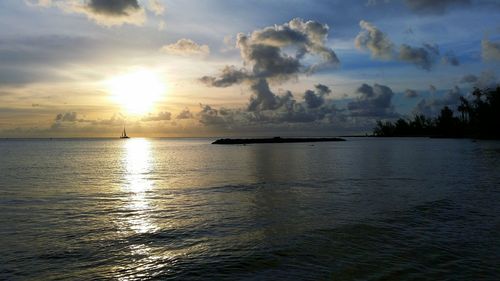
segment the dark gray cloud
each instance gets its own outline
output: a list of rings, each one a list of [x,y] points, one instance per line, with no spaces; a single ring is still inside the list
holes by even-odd
[[[360,95],[356,100],[349,102],[347,106],[352,116],[385,118],[398,116],[397,115],[394,110],[394,106],[392,104],[392,98],[394,94],[392,90],[388,86],[376,84],[374,86],[370,86],[366,84],[364,84],[358,88],[357,91]]]
[[[152,121],[166,121],[171,120],[171,119],[172,114],[169,112],[164,111],[166,112],[160,112],[156,114],[149,114],[141,119],[141,121],[147,122]]]
[[[218,126],[227,124],[231,123],[229,121],[219,114],[219,110],[218,110],[214,108],[209,105],[201,105],[200,103],[201,108],[200,112],[196,113],[199,120],[199,122],[205,125],[212,126]]]
[[[65,113],[61,113],[57,114],[50,128],[55,130],[65,128],[63,127],[71,126],[77,122],[85,122],[84,118],[83,120],[78,118],[78,114],[75,112],[67,112]]]
[[[284,95],[280,96],[276,95],[270,89],[267,80],[262,78],[257,80],[253,81],[250,88],[253,93],[250,99],[247,109],[249,111],[274,110],[282,106],[286,103],[291,101],[292,97],[291,93],[287,91]]]
[[[123,125],[124,121],[124,117],[120,114],[115,114],[108,119],[86,119],[82,117],[76,112],[66,112],[57,114],[54,120],[52,127],[61,127],[63,124],[60,123],[89,123],[92,125],[106,125],[104,126],[113,125]]]
[[[233,85],[242,83],[245,79],[252,79],[252,77],[244,68],[238,69],[234,66],[225,66],[221,72],[218,77],[208,76],[204,76],[200,78],[200,81],[204,83],[209,86],[220,87],[228,87]]]
[[[315,86],[315,90],[309,90],[305,91],[304,96],[304,101],[307,107],[310,108],[317,108],[323,105],[325,101],[325,96],[330,94],[331,90],[326,86],[322,84],[318,84],[316,85]]]
[[[125,16],[129,15],[130,11],[141,9],[137,0],[90,0],[87,5],[93,12],[113,16]]]
[[[55,121],[60,122],[74,122],[79,121],[77,117],[77,113],[75,112],[67,112],[65,113],[60,113],[56,115],[55,120]]]
[[[497,78],[496,73],[492,70],[487,70],[482,72],[478,75],[478,76],[471,74],[466,75],[461,78],[460,83],[467,84],[473,87],[482,89],[489,88],[493,88],[500,84],[500,82]]]
[[[277,81],[284,81],[303,73],[310,73],[322,68],[339,66],[339,61],[334,51],[326,45],[329,26],[313,21],[306,21],[296,18],[287,23],[253,31],[251,34],[238,33],[236,43],[246,68],[239,69],[233,66],[226,66],[218,77],[204,76],[200,80],[210,86],[226,87],[246,81],[263,79]],[[312,64],[303,64],[305,55],[310,55],[320,60]]]
[[[442,98],[422,99],[416,106],[413,110],[414,114],[423,114],[427,116],[436,116],[444,106],[449,106],[453,111],[458,106],[462,93],[459,87],[455,86],[446,93]]]
[[[319,102],[315,100],[312,102],[304,96],[304,102],[297,102],[290,91],[286,91],[278,95],[271,91],[265,79],[260,79],[256,81],[252,81],[252,88],[253,94],[250,100],[248,107],[244,109],[214,108],[208,105],[201,105],[201,110],[196,115],[201,123],[208,126],[231,128],[239,128],[247,126],[266,126],[266,124],[280,124],[317,123],[328,124],[345,121],[346,117],[342,110],[337,109],[333,102],[324,99]],[[306,93],[312,93],[316,98],[326,96],[332,91],[326,86],[318,83],[313,90],[307,90]],[[310,103],[314,103],[312,107]]]
[[[437,89],[434,85],[430,84],[432,85],[429,85],[429,90],[431,93],[435,93],[437,90]]]
[[[460,64],[460,62],[457,56],[452,51],[448,51],[442,58],[442,62],[445,64],[448,64],[454,66],[459,66]]]
[[[182,110],[176,117],[176,119],[191,119],[193,118],[193,114],[191,113],[189,109],[185,108],[187,109]]]
[[[240,49],[242,57],[247,64],[253,65],[254,73],[260,77],[269,77],[293,74],[302,70],[310,72],[322,67],[331,66],[337,66],[339,61],[334,51],[326,45],[329,28],[326,24],[322,24],[315,21],[305,21],[296,17],[289,22],[281,25],[277,25],[252,32],[249,36],[241,33],[237,37],[237,45]],[[307,54],[319,57],[320,61],[318,63],[308,66],[303,66],[300,61]],[[284,49],[291,47],[295,49],[295,54],[291,55],[286,54]]]
[[[355,46],[360,49],[368,50],[373,58],[380,59],[392,60],[396,59],[405,62],[411,63],[422,69],[430,70],[437,60],[439,56],[439,50],[437,45],[425,44],[421,47],[415,47],[404,44],[400,45],[397,51],[395,46],[391,41],[388,36],[372,24],[363,20],[359,23],[362,30],[355,39]],[[459,62],[455,57],[452,62]]]
[[[423,47],[414,47],[404,44],[402,44],[399,49],[399,59],[402,61],[408,62],[413,64],[420,68],[424,69],[429,71],[435,63],[439,54],[439,50],[437,46],[428,44],[424,44]]]
[[[86,130],[93,130],[98,127],[118,127],[123,125],[125,121],[124,117],[120,114],[114,114],[108,119],[87,119],[83,117],[78,117],[81,115],[75,112],[58,113],[54,119],[54,120],[49,129],[36,129],[39,133],[62,132],[67,131],[76,132],[81,129]]]
[[[35,5],[43,7],[56,7],[65,12],[70,13],[76,13],[85,14],[90,19],[101,25],[110,26],[121,25],[125,23],[138,25],[142,25],[146,19],[146,15],[138,0],[88,0],[80,1],[76,0],[68,1],[59,0],[55,1],[45,0],[43,1],[38,1],[36,5],[33,2],[27,1],[28,5]],[[150,10],[152,10],[156,13],[161,11],[161,5],[150,5]],[[153,4],[160,4],[155,0]]]
[[[477,76],[472,74],[468,74],[468,75],[463,76],[460,81],[460,83],[474,83],[478,81],[478,77]]]
[[[482,48],[482,57],[484,61],[493,61],[500,60],[500,42],[494,42],[487,39],[483,39],[481,44]]]
[[[269,82],[280,83],[302,74],[309,74],[319,69],[338,65],[339,61],[334,51],[326,45],[329,26],[313,21],[306,21],[297,18],[283,24],[256,30],[249,34],[237,34],[236,44],[239,49],[245,67],[239,69],[234,66],[226,66],[217,77],[213,76],[203,76],[199,80],[209,86],[225,87],[246,82],[250,85],[251,96],[246,111],[253,112],[253,116],[265,116],[255,112],[268,111],[274,111],[284,108],[290,108],[296,103],[291,92],[287,91],[279,96],[270,89]],[[325,86],[321,85],[316,88],[316,92],[307,94],[307,100],[317,108],[324,103],[323,96],[328,94],[324,91],[330,90]],[[216,123],[221,121],[219,112],[209,108],[205,108],[198,115],[202,117],[202,123]],[[307,54],[309,62],[311,58],[316,58],[315,62],[308,64],[303,63]]]
[[[418,97],[418,93],[414,90],[410,89],[406,89],[405,92],[405,96],[408,98],[414,98]]]
[[[373,58],[392,59],[394,55],[394,45],[391,41],[386,34],[381,31],[374,25],[366,21],[362,20],[359,24],[363,30],[356,36],[355,41],[355,45],[357,48],[369,50]]]
[[[252,71],[256,77],[265,78],[274,78],[282,80],[285,80],[299,73],[302,66],[298,58],[283,53],[279,47],[269,45],[248,43],[248,36],[240,34],[238,37],[238,43],[242,51],[245,61],[253,66]]]
[[[272,123],[276,124],[283,123],[291,124],[304,123],[329,123],[336,122],[340,118],[341,112],[332,104],[325,105],[314,109],[308,108],[304,103],[298,103],[294,101],[283,107],[278,110],[272,111],[265,111],[255,112],[253,116],[254,120],[265,123]]]
[[[249,111],[240,109],[232,109],[224,108],[216,109],[205,104],[197,115],[199,122],[207,126],[233,128],[264,126],[271,124],[281,125],[286,124],[309,123],[307,124],[318,123],[330,124],[334,122],[340,122],[345,120],[342,110],[338,110],[334,105],[330,103],[315,109],[309,109],[302,103],[298,103],[291,98],[290,103],[274,110]]]
[[[446,12],[450,7],[455,6],[466,5],[470,4],[470,0],[405,0],[406,5],[413,11],[420,14],[442,14]]]

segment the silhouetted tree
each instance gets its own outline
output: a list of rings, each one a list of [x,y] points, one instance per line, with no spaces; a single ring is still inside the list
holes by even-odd
[[[470,109],[470,105],[468,100],[462,96],[460,96],[460,101],[462,103],[458,106],[457,111],[461,112],[462,122],[467,123],[469,118],[468,116]]]
[[[460,105],[456,108],[460,114],[460,118],[454,117],[452,109],[446,106],[442,109],[438,117],[434,119],[428,118],[423,115],[416,115],[413,120],[399,119],[393,123],[389,121],[383,122],[379,120],[373,132],[375,136],[424,136],[455,137],[500,138],[500,85],[495,89],[488,89],[482,90],[475,88],[472,94],[475,97],[470,101],[464,97],[460,97]]]
[[[389,121],[385,122],[385,123],[379,120],[378,122],[377,120],[377,125],[374,130],[374,135],[379,136],[394,136],[394,132],[395,126],[390,122]]]

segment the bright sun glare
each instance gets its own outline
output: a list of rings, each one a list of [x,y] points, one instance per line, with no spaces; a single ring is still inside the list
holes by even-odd
[[[157,74],[151,70],[141,69],[121,75],[115,77],[109,80],[107,84],[110,93],[114,101],[121,105],[127,112],[135,114],[142,114],[152,110],[153,106],[161,97],[164,93],[166,89],[165,85]]]

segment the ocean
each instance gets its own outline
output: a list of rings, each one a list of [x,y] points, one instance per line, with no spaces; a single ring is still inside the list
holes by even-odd
[[[500,142],[462,139],[389,138],[347,138],[346,142],[237,145],[233,146],[211,145],[212,139],[111,139],[37,139],[0,140],[0,280],[341,280],[499,280],[500,273]]]

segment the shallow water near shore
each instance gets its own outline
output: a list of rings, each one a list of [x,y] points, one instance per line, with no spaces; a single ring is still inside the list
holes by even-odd
[[[0,279],[10,280],[141,279],[183,280],[497,280],[500,273],[500,142],[447,139],[403,138],[347,138],[346,142],[267,144],[224,146],[210,145],[211,139],[127,139],[0,140]]]

